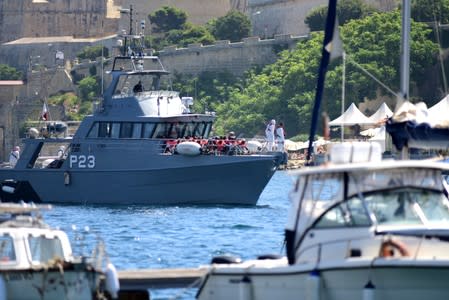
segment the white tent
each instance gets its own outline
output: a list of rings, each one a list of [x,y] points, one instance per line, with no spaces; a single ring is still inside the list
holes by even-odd
[[[359,124],[360,125],[373,125],[374,123],[359,110],[353,102],[349,107],[344,113],[344,114],[329,123],[330,126],[339,126],[343,125],[347,126]]]
[[[386,103],[383,103],[374,114],[369,117],[369,118],[374,124],[379,123],[385,120],[385,118],[388,118],[392,116],[393,114],[393,113]]]
[[[441,100],[433,106],[427,109],[429,110],[427,110],[428,116],[427,114],[428,121],[431,125],[433,127],[449,127],[449,95],[447,95]]]
[[[370,141],[379,143],[381,147],[381,151],[384,152],[386,148],[386,127],[384,126],[380,126],[382,127],[376,128],[375,133],[375,135],[369,139]]]

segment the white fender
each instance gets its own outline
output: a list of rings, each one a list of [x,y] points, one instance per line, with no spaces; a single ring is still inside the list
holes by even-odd
[[[3,191],[10,194],[14,194],[15,190],[15,188],[10,186],[4,185],[3,184],[2,189]]]
[[[263,146],[262,145],[259,141],[252,140],[247,142],[247,145],[246,145],[250,153],[255,153],[260,152]]]
[[[201,147],[198,143],[189,141],[185,141],[187,142],[182,142],[177,145],[176,146],[176,150],[179,154],[191,156],[195,156],[200,154],[201,152]]]
[[[8,300],[7,293],[6,283],[3,276],[1,274],[0,277],[0,300]]]
[[[106,269],[105,273],[106,277],[105,287],[106,291],[110,294],[113,299],[117,299],[118,297],[118,292],[120,289],[120,285],[117,271],[115,267],[112,263],[108,263]]]
[[[321,279],[320,274],[318,270],[314,270],[309,273],[309,274],[306,280],[306,284],[305,299],[308,300],[318,300],[320,299]]]
[[[362,300],[374,300],[375,298],[375,287],[370,280],[364,287],[363,291],[363,295]]]
[[[249,300],[253,299],[252,292],[252,282],[250,278],[246,275],[241,279],[241,280],[239,284],[239,300]]]

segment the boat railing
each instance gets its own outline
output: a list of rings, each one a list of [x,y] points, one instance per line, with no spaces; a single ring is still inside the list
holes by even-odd
[[[361,258],[362,259],[374,259],[392,257],[406,257],[413,260],[420,259],[431,259],[440,258],[449,259],[449,242],[442,241],[438,239],[430,239],[424,235],[420,237],[401,237],[400,240],[396,237],[392,236],[372,237],[354,237],[350,239],[336,239],[322,242],[301,248],[296,255],[298,263],[317,263],[325,261],[330,261]],[[387,248],[389,249],[386,255],[385,246],[392,246]]]
[[[162,153],[168,155],[175,155],[180,154],[177,149],[177,145],[178,145],[184,142],[192,142],[198,144],[199,153],[197,154],[204,155],[213,155],[217,156],[224,155],[245,155],[250,154],[245,139],[237,139],[215,138],[178,138],[176,139],[163,139],[160,141],[160,145]]]

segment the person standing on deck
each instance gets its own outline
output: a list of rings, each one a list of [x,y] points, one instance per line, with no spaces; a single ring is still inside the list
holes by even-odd
[[[19,146],[15,146],[11,152],[10,151],[9,162],[11,166],[11,167],[15,167],[15,166],[17,162],[20,157],[20,148]]]
[[[276,123],[274,119],[272,119],[267,125],[265,132],[266,136],[267,146],[267,150],[269,151],[273,151],[274,144],[275,140],[275,135]]]
[[[284,152],[285,148],[284,149],[285,137],[285,133],[284,126],[282,122],[280,122],[276,129],[275,134],[276,141],[277,151]]]

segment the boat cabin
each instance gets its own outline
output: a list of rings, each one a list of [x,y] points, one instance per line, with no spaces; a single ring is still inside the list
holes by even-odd
[[[69,262],[73,260],[72,251],[69,239],[64,231],[52,229],[46,225],[39,216],[34,215],[38,210],[42,210],[42,207],[38,208],[20,204],[0,204],[0,270],[21,269],[30,269],[31,267],[44,266],[56,261],[62,261]]]
[[[449,169],[449,165],[430,161],[380,161],[376,162],[329,164],[323,167],[305,168],[298,172],[298,179],[294,189],[293,208],[290,213],[287,230],[293,237],[288,244],[287,251],[290,263],[314,263],[318,261],[332,261],[355,257],[378,257],[382,242],[394,236],[399,236],[401,240],[406,241],[411,255],[440,255],[449,258],[449,245],[438,243],[438,250],[429,251],[440,239],[449,240],[449,202],[441,171]]]

